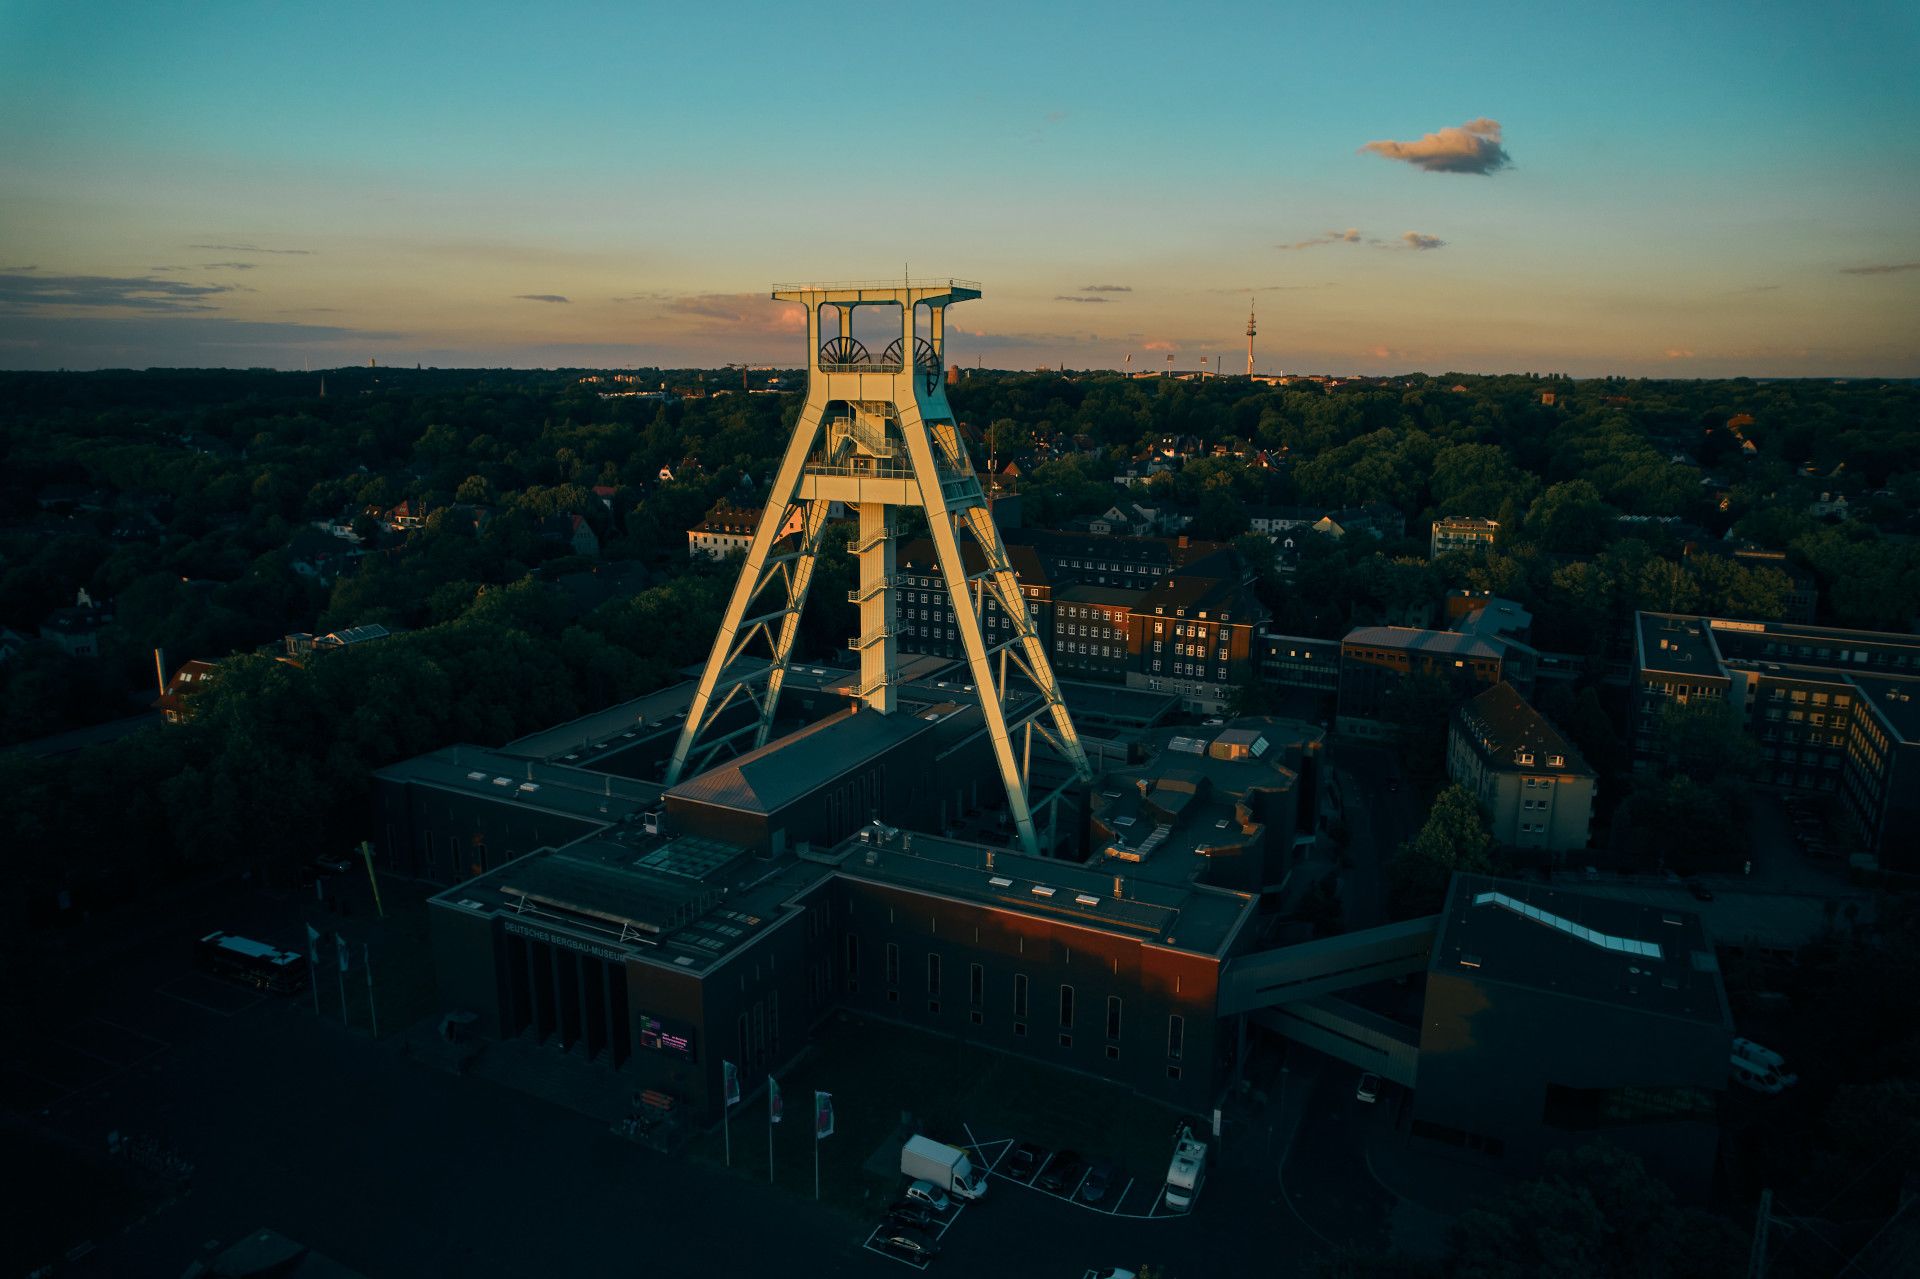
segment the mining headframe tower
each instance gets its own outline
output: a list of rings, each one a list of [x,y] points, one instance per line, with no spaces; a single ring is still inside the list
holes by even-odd
[[[859,628],[847,646],[859,655],[859,675],[848,693],[863,709],[883,715],[896,713],[896,513],[903,508],[923,511],[1007,796],[1011,821],[1026,853],[1040,853],[1035,814],[1092,773],[1022,590],[949,405],[943,383],[946,308],[982,296],[976,281],[949,280],[778,284],[770,297],[804,307],[810,356],[807,397],[769,493],[668,767],[666,784],[675,785],[690,765],[698,772],[734,741],[751,735],[754,748],[767,744],[833,501],[856,512],[858,585],[848,598],[858,608]],[[888,307],[900,317],[899,333],[876,358],[853,334],[853,313],[859,307]],[[1036,803],[1029,794],[1034,734],[1069,765],[1075,776]],[[745,726],[708,736],[722,714],[743,697],[759,710]],[[1029,682],[1040,696],[1011,721],[1006,715],[1010,678]],[[991,597],[1009,623],[1006,634],[989,637],[981,623]],[[962,540],[977,544],[980,569],[969,573]]]

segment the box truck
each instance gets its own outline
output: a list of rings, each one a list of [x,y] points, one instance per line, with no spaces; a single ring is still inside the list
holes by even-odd
[[[985,1171],[976,1167],[965,1150],[914,1134],[903,1146],[901,1156],[901,1173],[909,1178],[927,1181],[939,1188],[964,1199],[980,1199],[986,1194],[987,1182]]]

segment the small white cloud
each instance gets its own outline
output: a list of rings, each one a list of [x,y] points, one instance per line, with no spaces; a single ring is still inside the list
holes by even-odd
[[[1368,142],[1360,150],[1409,163],[1425,171],[1488,175],[1511,164],[1511,158],[1502,145],[1502,127],[1497,120],[1482,118],[1425,135],[1417,141],[1405,142],[1388,140]]]

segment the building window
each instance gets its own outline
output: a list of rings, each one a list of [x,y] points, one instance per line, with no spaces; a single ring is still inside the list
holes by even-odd
[[[1118,1040],[1121,1036],[1121,999],[1116,996],[1109,996],[1106,1002],[1106,1037],[1110,1040]]]
[[[1016,1022],[1013,1026],[1013,1031],[1015,1036],[1024,1038],[1027,1034],[1027,1025],[1023,1022]]]
[[[1028,977],[1024,974],[1016,974],[1014,978],[1014,1015],[1016,1019],[1024,1020],[1028,1015]]]
[[[1184,1018],[1179,1015],[1170,1015],[1169,1020],[1167,1056],[1173,1059],[1182,1058],[1184,1045]],[[1177,1072],[1169,1075],[1177,1079]]]
[[[1119,1045],[1114,1044],[1108,1044],[1105,1049],[1106,1055],[1109,1060],[1118,1060],[1120,1053]]]
[[[981,964],[975,963],[970,966],[970,1004],[977,1008],[983,1004],[984,970]]]
[[[1063,1030],[1069,1030],[1073,1027],[1074,1013],[1074,988],[1068,985],[1060,986],[1059,1009],[1060,1024]]]
[[[858,991],[859,948],[858,937],[850,933],[846,938],[845,988],[850,994]]]
[[[1072,1046],[1072,1038],[1071,1034],[1065,1033],[1059,1035],[1059,1045],[1064,1049],[1070,1049]]]
[[[1181,1077],[1181,1067],[1177,1065],[1168,1065],[1166,1069],[1166,1075],[1169,1080],[1178,1081]]]
[[[970,1019],[971,1023],[977,1026],[983,1024],[983,1013],[977,1009],[970,1012]]]
[[[936,997],[940,994],[941,978],[941,958],[939,954],[929,952],[927,959],[927,972],[928,992],[930,996]]]
[[[891,987],[897,987],[899,983],[900,971],[900,959],[898,946],[893,943],[887,943],[885,951],[885,976],[887,985]]]

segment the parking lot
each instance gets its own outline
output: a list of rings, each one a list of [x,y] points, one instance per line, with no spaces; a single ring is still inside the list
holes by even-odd
[[[1188,1216],[1165,1206],[1163,1183],[1157,1178],[1137,1178],[1108,1160],[1084,1158],[1074,1151],[1044,1149],[1009,1138],[967,1144],[961,1148],[982,1164],[991,1183],[1000,1183],[1095,1215],[1134,1219],[1184,1219]],[[932,1252],[918,1252],[887,1244],[891,1224],[886,1220],[873,1227],[862,1244],[866,1249],[917,1270],[926,1268],[947,1246],[947,1237],[974,1203],[951,1195],[946,1210],[929,1212],[927,1221],[916,1233],[924,1234],[934,1245]]]

